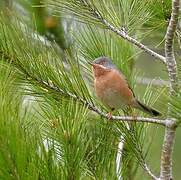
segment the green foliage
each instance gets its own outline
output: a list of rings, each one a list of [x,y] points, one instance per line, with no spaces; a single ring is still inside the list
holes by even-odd
[[[35,119],[40,117],[40,121],[36,120],[38,131],[34,134],[39,134],[27,143],[33,142],[33,147],[37,148],[40,143],[40,154],[39,161],[43,162],[47,165],[40,168],[40,177],[51,178],[56,179],[61,178],[80,178],[85,176],[96,177],[116,177],[114,158],[117,152],[117,145],[118,139],[121,135],[133,137],[122,122],[117,126],[108,122],[100,121],[100,117],[97,117],[93,124],[89,121],[93,118],[87,115],[87,109],[86,102],[94,106],[94,99],[91,95],[83,77],[83,73],[86,73],[88,68],[83,60],[80,61],[76,53],[74,58],[66,54],[66,63],[62,57],[59,57],[51,44],[44,43],[34,37],[33,33],[24,26],[15,18],[10,25],[4,16],[1,19],[1,54],[3,59],[2,64],[10,63],[15,70],[18,80],[16,84],[22,88],[21,94],[36,98],[34,100],[38,103],[37,110],[33,111],[35,114]],[[131,151],[136,158],[139,152],[141,151],[142,147],[135,143],[135,139],[130,137],[129,142],[129,154]],[[43,139],[47,139],[49,143],[48,155],[42,144]],[[115,37],[110,35],[110,40],[117,42],[119,46],[123,48],[118,42]],[[116,49],[112,51],[118,53],[117,46],[111,46],[107,48]],[[135,138],[141,138],[141,128]],[[137,158],[142,162],[144,161],[143,154]],[[19,146],[26,146],[28,150],[30,145],[25,144]],[[106,52],[106,47],[102,47],[102,51]],[[58,167],[53,163],[58,160]],[[100,31],[100,36],[104,35],[104,33]],[[25,112],[29,115],[29,110]],[[29,125],[25,124],[26,129]],[[25,168],[24,164],[21,169]],[[58,171],[63,172],[57,174]],[[89,38],[88,33],[86,38]],[[137,132],[137,127],[134,131]],[[56,175],[52,177],[53,173]],[[112,169],[110,174],[109,170]],[[22,131],[24,131],[23,125]]]
[[[127,43],[123,40],[118,38],[117,37],[116,35],[109,31],[99,29],[93,26],[84,26],[84,28],[80,29],[77,33],[76,31],[74,36],[76,40],[78,48],[79,46],[81,53],[81,54],[85,59],[91,61],[98,57],[102,56],[106,56],[111,58],[118,67],[122,70],[124,74],[131,74],[132,69],[130,67],[134,61],[134,58],[136,58],[136,54],[135,51],[131,45]]]
[[[54,179],[117,179],[116,168],[116,161],[117,147],[121,136],[126,140],[125,150],[123,152],[123,164],[120,172],[123,178],[127,178],[129,174],[127,170],[127,165],[131,166],[133,171],[137,171],[138,165],[144,167],[150,143],[145,140],[146,133],[149,126],[145,124],[134,124],[129,129],[127,123],[107,121],[98,115],[93,113],[91,108],[98,108],[104,112],[107,111],[94,96],[92,85],[92,73],[87,61],[91,61],[100,56],[107,56],[113,59],[114,62],[128,78],[132,87],[134,87],[136,76],[135,69],[133,69],[134,63],[138,56],[138,51],[129,44],[107,29],[102,21],[104,18],[113,25],[118,28],[124,26],[129,33],[137,37],[142,38],[141,28],[149,27],[153,26],[152,22],[157,11],[153,8],[158,8],[154,1],[129,0],[127,1],[99,1],[93,0],[89,1],[79,0],[75,1],[71,0],[66,1],[62,0],[49,0],[47,3],[48,7],[54,9],[56,15],[60,13],[70,17],[70,11],[83,25],[76,22],[72,33],[74,42],[70,48],[61,53],[53,41],[49,41],[35,33],[25,21],[13,15],[6,17],[3,13],[0,19],[0,76],[0,100],[1,104],[0,109],[0,137],[1,141],[0,156],[0,178],[5,179]],[[149,85],[142,99],[147,104],[154,104],[164,92],[162,88],[158,88],[158,94],[153,90],[151,85]],[[172,104],[174,109],[173,113],[178,119],[180,103],[180,98],[175,98]],[[158,14],[157,19],[164,18]],[[124,114],[121,112],[116,112],[116,114]],[[155,7],[150,9],[150,5]],[[100,29],[94,25],[99,25]],[[25,9],[29,8],[24,5]]]
[[[151,9],[152,9],[154,16],[151,18],[149,23],[148,24],[148,25],[153,26],[157,25],[156,24],[160,26],[161,27],[163,27],[164,24],[165,28],[167,24],[169,19],[170,19],[171,9],[171,2],[172,1],[168,0],[163,1],[153,0],[151,4],[150,10]]]
[[[65,12],[70,11],[74,16],[78,18],[78,21],[81,21],[85,23],[93,23],[93,24],[97,23],[102,26],[104,26],[103,18],[104,19],[105,19],[113,25],[118,28],[125,26],[128,31],[131,32],[134,28],[134,30],[139,28],[146,22],[150,19],[152,15],[150,9],[150,4],[152,4],[152,1],[130,0],[124,1],[120,0],[116,1],[104,1],[106,0],[101,1],[93,0],[89,1],[75,0],[77,1],[71,0],[66,1],[62,0],[58,0],[54,1],[48,0],[47,5],[54,8],[58,12],[62,11]]]
[[[9,179],[13,178],[16,179],[29,177],[38,177],[36,162],[38,161],[38,154],[36,153],[36,149],[38,145],[39,138],[35,134],[29,133],[23,128],[26,122],[30,117],[32,121],[34,118],[27,114],[25,110],[22,106],[22,97],[18,87],[14,85],[16,78],[16,74],[11,67],[7,66],[2,66],[1,63],[0,94],[0,100],[1,104],[0,109],[0,137],[1,141],[0,156],[0,164],[1,166],[0,171],[0,175],[1,179]],[[36,132],[36,125],[32,131],[32,132]]]

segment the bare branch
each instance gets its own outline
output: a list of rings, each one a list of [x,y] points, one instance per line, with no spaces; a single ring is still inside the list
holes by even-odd
[[[120,141],[118,145],[118,150],[116,160],[116,171],[118,179],[118,180],[122,180],[122,178],[120,174],[120,170],[122,169],[120,169],[122,161],[122,156],[124,148],[125,140],[123,136],[121,136],[120,139]],[[154,180],[159,180],[158,177],[155,176],[149,168],[145,161],[143,163],[143,168],[148,175]],[[127,127],[130,131],[130,124],[127,123]]]
[[[158,124],[166,126],[167,122],[166,120],[160,119],[148,118],[144,117],[140,117],[124,116],[112,116],[111,120],[119,121],[134,122],[144,122],[149,123]],[[107,116],[107,115],[103,117],[109,118]]]
[[[181,48],[181,20],[178,20],[177,28],[176,33],[178,43],[180,50]]]
[[[145,52],[156,58],[162,60],[160,61],[164,63],[165,65],[166,61],[165,57],[157,53],[146,46],[135,39],[129,36],[125,31],[121,29],[121,30],[118,29],[112,25],[105,19],[102,17],[100,13],[96,10],[94,10],[94,12],[96,16],[107,28],[115,33],[124,39],[130,42],[135,45],[139,48],[143,50]]]
[[[70,7],[67,3],[60,1],[63,2],[59,4],[59,3],[56,5],[62,7],[62,9],[70,10],[72,12],[81,19],[83,15],[83,17],[87,16],[86,21],[87,22],[95,21],[94,22],[95,25],[96,20],[106,28],[112,31],[124,39],[135,45],[139,48],[143,50],[145,52],[156,58],[161,60],[165,65],[166,61],[165,57],[157,53],[146,46],[135,39],[131,37],[123,30],[118,29],[111,24],[105,19],[104,18],[100,12],[96,7],[96,6],[93,1],[81,0],[77,1],[72,1]],[[82,14],[79,12],[77,12],[78,8],[82,8],[86,12],[87,12],[86,14]],[[50,6],[56,3],[54,1],[50,1],[53,2],[55,3],[51,4],[49,1],[49,4],[48,5]],[[77,7],[77,9],[74,8]],[[72,8],[71,6],[72,4]]]
[[[165,44],[165,52],[167,68],[169,76],[170,82],[170,94],[174,94],[177,89],[178,82],[177,75],[177,66],[174,54],[174,50],[173,45],[174,37],[178,21],[180,2],[180,0],[172,0],[172,11],[171,16],[168,27],[167,28]],[[170,126],[172,127],[167,126],[165,130],[164,140],[162,149],[161,158],[161,165],[160,180],[171,180],[172,178],[172,156],[174,143],[176,131],[176,126]],[[168,116],[170,112],[169,106],[168,107]]]
[[[159,180],[159,178],[155,176],[149,168],[147,164],[145,162],[144,165],[144,169],[149,176],[151,176],[153,180]]]
[[[118,149],[116,159],[116,172],[118,180],[122,180],[123,178],[121,176],[120,171],[121,173],[122,158],[123,152],[124,150],[125,140],[123,136],[121,136],[120,139],[118,146]]]
[[[160,180],[169,180],[173,179],[172,176],[172,155],[174,144],[175,139],[176,127],[174,128],[166,127],[165,132],[164,140],[162,149],[161,160],[161,169]]]
[[[181,35],[180,30],[177,30],[176,33],[178,43],[180,50],[181,48]]]
[[[167,26],[167,30],[165,38],[165,54],[167,67],[170,80],[170,83],[171,93],[176,89],[177,83],[177,66],[174,54],[174,50],[173,45],[174,37],[178,21],[179,12],[180,0],[173,0],[172,3],[172,12],[168,27]]]
[[[121,29],[121,30],[118,29],[112,25],[105,19],[102,16],[98,10],[99,9],[93,8],[90,6],[88,7],[94,12],[94,16],[101,22],[110,30],[112,31],[124,39],[135,45],[139,48],[143,50],[145,52],[156,58],[162,60],[160,61],[164,63],[165,65],[166,61],[165,57],[157,53],[146,46],[135,39],[129,36],[125,31]],[[86,3],[85,5],[87,5]]]
[[[121,37],[126,40],[137,46],[137,47],[141,49],[145,52],[156,58],[161,60],[161,63],[162,61],[165,65],[166,61],[165,57],[157,53],[146,46],[135,39],[131,37],[126,33],[122,30],[120,30],[111,25],[109,22],[104,19],[103,18],[103,23],[105,24],[107,28],[114,32]]]

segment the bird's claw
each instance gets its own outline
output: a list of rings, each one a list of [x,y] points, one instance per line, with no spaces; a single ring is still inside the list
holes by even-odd
[[[107,115],[108,120],[111,120],[112,118],[112,112],[108,112]]]

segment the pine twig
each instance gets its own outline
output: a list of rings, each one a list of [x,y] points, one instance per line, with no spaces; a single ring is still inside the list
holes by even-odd
[[[144,164],[144,168],[147,174],[154,180],[159,180],[159,178],[155,176],[149,168],[147,164],[145,162]]]
[[[125,140],[123,136],[121,135],[118,146],[118,149],[116,159],[116,172],[118,180],[122,180],[123,179],[120,173],[121,168],[120,170],[120,168],[122,163],[122,158],[125,142]]]
[[[86,15],[79,14],[81,15],[78,17],[87,17],[86,19],[87,21],[85,22],[92,22],[90,19],[90,17],[94,18],[94,21],[96,21],[103,25],[106,28],[117,34],[119,36],[133,44],[145,52],[154,57],[160,60],[165,64],[166,64],[166,60],[165,57],[157,53],[146,46],[132,37],[128,35],[125,31],[121,29],[119,31],[119,29],[115,27],[105,19],[96,7],[93,1],[81,0],[79,0],[75,1],[70,1],[71,3],[70,7],[69,8],[68,3],[63,2],[61,5],[61,0],[59,5],[57,2],[57,6],[58,5],[64,9],[66,9],[66,8],[75,14],[76,17],[77,13],[77,10],[73,9],[76,7],[78,7],[84,9],[86,13]],[[50,7],[53,4],[49,4]],[[71,8],[71,4],[72,5],[73,8]],[[52,0],[51,2],[53,2]]]
[[[144,51],[145,52],[152,56],[153,57],[154,57],[161,60],[165,65],[166,63],[166,58],[163,56],[157,53],[146,46],[132,37],[129,36],[125,31],[121,29],[121,30],[118,29],[112,25],[105,19],[101,16],[101,15],[97,10],[93,9],[94,13],[99,20],[110,30],[115,33],[119,36],[133,44]]]
[[[75,95],[70,92],[65,92],[61,89],[58,87],[52,85],[50,86],[49,84],[42,80],[40,80],[32,74],[28,73],[24,67],[18,63],[18,60],[14,60],[14,57],[11,57],[7,54],[0,50],[0,56],[4,58],[4,61],[11,64],[26,75],[27,79],[28,80],[32,81],[43,88],[51,91],[57,94],[68,96],[68,97],[80,102],[80,103],[84,105],[89,109],[94,112],[107,119],[109,119],[113,121],[136,122],[135,121],[138,123],[144,123],[142,122],[148,123],[157,124],[165,126],[172,126],[176,124],[176,121],[173,119],[161,119],[142,117],[123,116],[112,116],[111,119],[110,118],[107,114],[100,110],[99,108],[92,104],[88,102],[82,98]]]
[[[111,25],[109,22],[104,19],[103,18],[103,22],[107,27],[107,28],[114,32],[121,37],[126,40],[137,46],[137,47],[141,49],[145,52],[152,56],[153,57],[154,57],[161,60],[161,63],[162,61],[165,65],[166,61],[165,57],[157,53],[146,46],[140,42],[135,39],[131,37],[126,33],[122,30],[120,30]]]
[[[165,44],[165,52],[167,67],[168,72],[170,81],[170,95],[173,95],[177,89],[178,82],[177,77],[177,66],[174,54],[173,44],[176,28],[178,21],[180,2],[180,0],[172,0],[172,11],[171,16],[168,27],[167,28]],[[165,129],[165,134],[164,139],[161,156],[161,165],[160,180],[169,180],[173,179],[172,176],[172,156],[174,143],[176,131],[176,126],[170,126],[172,127],[167,126]],[[168,107],[168,115],[170,115],[170,107]]]

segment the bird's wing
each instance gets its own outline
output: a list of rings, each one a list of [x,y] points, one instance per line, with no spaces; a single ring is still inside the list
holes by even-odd
[[[134,98],[135,96],[135,94],[132,89],[129,83],[127,82],[129,82],[123,73],[118,69],[116,69],[121,75],[122,76],[123,76],[126,82],[128,87],[131,91],[133,95]]]

